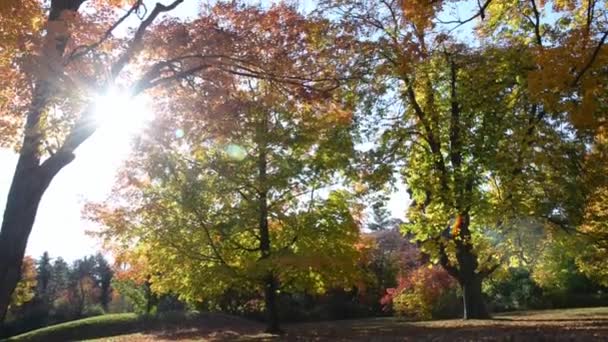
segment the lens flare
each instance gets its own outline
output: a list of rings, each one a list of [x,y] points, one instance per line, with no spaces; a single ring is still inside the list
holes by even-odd
[[[243,160],[246,156],[246,150],[242,147],[238,145],[234,144],[230,144],[226,146],[225,151],[226,153],[231,159],[239,161]]]

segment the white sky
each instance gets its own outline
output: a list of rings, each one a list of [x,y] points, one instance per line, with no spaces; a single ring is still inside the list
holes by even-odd
[[[42,198],[33,229],[28,242],[27,254],[36,257],[40,256],[44,251],[48,251],[52,257],[60,256],[69,261],[97,252],[101,247],[96,240],[86,235],[85,231],[94,227],[93,224],[81,218],[81,211],[84,203],[88,201],[100,201],[106,198],[112,188],[118,166],[128,157],[130,137],[134,134],[132,129],[117,131],[109,125],[96,133],[76,151],[77,158],[57,175]],[[0,149],[0,208],[4,209],[8,191],[17,159],[16,153],[7,149]],[[403,218],[409,201],[402,186],[400,191],[392,196],[389,207],[395,217]],[[181,17],[196,15],[201,1],[186,0],[175,14]],[[302,2],[302,9],[307,9],[310,2]]]
[[[101,200],[105,198],[112,186],[116,170],[121,160],[125,159],[128,142],[122,149],[120,144],[111,143],[113,151],[101,152],[96,146],[106,145],[110,138],[109,135],[96,134],[79,149],[75,161],[63,169],[55,178],[42,198],[32,233],[28,242],[27,254],[37,257],[47,250],[53,257],[61,256],[68,260],[72,260],[85,255],[93,253],[99,249],[99,244],[85,235],[85,229],[90,228],[90,224],[81,219],[81,208],[86,200]],[[0,207],[4,208],[17,157],[13,151],[2,149],[0,153],[0,184]]]

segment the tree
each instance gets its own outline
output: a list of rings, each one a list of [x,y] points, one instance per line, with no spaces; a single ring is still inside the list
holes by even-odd
[[[479,32],[483,38],[498,44],[508,44],[533,54],[535,63],[528,76],[530,94],[551,112],[566,111],[577,128],[590,128],[602,125],[605,120],[605,97],[608,81],[603,70],[608,57],[605,47],[608,36],[608,21],[605,1],[525,1],[519,2],[497,1],[486,1],[484,9],[477,12],[476,16],[487,19],[478,24]]]
[[[465,318],[481,318],[489,316],[484,308],[481,286],[483,280],[504,263],[506,257],[504,248],[497,248],[502,240],[496,236],[505,236],[521,227],[519,218],[528,216],[543,219],[560,207],[548,186],[552,175],[554,181],[567,179],[555,164],[574,170],[583,147],[579,144],[570,144],[554,123],[566,124],[566,118],[555,115],[549,120],[543,120],[545,112],[516,89],[526,85],[518,83],[527,60],[517,60],[513,52],[490,49],[480,55],[456,55],[441,53],[440,61],[431,62],[436,69],[429,74],[417,75],[417,81],[408,85],[410,112],[415,118],[413,126],[422,135],[413,139],[418,143],[403,147],[408,166],[403,172],[413,201],[408,211],[409,222],[405,229],[419,241],[459,283],[463,291]],[[493,70],[492,80],[485,80],[481,73]],[[389,130],[385,135],[391,148],[395,142]],[[446,91],[434,96],[430,84]],[[506,73],[498,74],[499,67]]]
[[[402,315],[412,317],[423,320],[429,320],[438,316],[446,312],[440,312],[441,308],[439,306],[446,296],[453,295],[453,291],[455,284],[454,278],[450,277],[446,271],[437,265],[435,265],[430,268],[425,266],[420,267],[400,277],[398,287],[387,289],[387,295],[384,299],[385,302],[390,302],[393,309],[397,315]]]
[[[388,229],[393,229],[398,227],[402,222],[400,219],[391,217],[391,214],[387,207],[388,197],[383,196],[371,204],[371,217],[372,215],[371,222],[367,223],[367,228],[373,231]]]
[[[97,253],[95,256],[96,265],[94,271],[95,278],[98,284],[100,291],[100,302],[103,308],[107,312],[108,310],[108,305],[111,299],[112,292],[112,288],[111,286],[114,273],[112,269],[107,261],[101,253]]]
[[[67,291],[69,283],[70,273],[69,265],[61,257],[57,257],[52,265],[52,269],[50,282],[49,287],[49,302],[53,303],[61,294]]]
[[[65,294],[73,309],[76,317],[82,316],[87,305],[97,302],[97,298],[99,297],[99,289],[96,284],[95,277],[96,262],[95,257],[91,256],[74,261],[70,271],[68,292]]]
[[[605,272],[600,264],[605,246],[605,236],[601,221],[605,211],[601,203],[606,189],[605,162],[605,132],[608,80],[605,68],[608,57],[605,46],[608,36],[607,10],[605,1],[527,1],[505,7],[493,2],[487,9],[488,21],[479,25],[483,34],[493,40],[517,44],[521,50],[530,51],[534,56],[535,64],[528,75],[530,96],[550,112],[566,112],[578,138],[586,143],[585,151],[579,159],[580,167],[574,181],[569,181],[568,192],[577,196],[570,196],[570,200],[548,217],[553,227],[564,231],[569,234],[556,234],[555,244],[577,251],[577,265],[588,275],[598,280],[602,279]],[[508,17],[508,21],[499,19]]]
[[[157,128],[151,139],[139,143],[139,150],[125,171],[125,182],[115,196],[119,203],[133,203],[124,207],[109,203],[104,206],[90,206],[93,217],[104,225],[101,236],[118,251],[136,252],[136,261],[143,255],[147,263],[143,273],[150,276],[151,287],[158,292],[175,292],[183,299],[194,302],[220,295],[229,289],[254,296],[257,291],[263,295],[269,332],[279,332],[278,292],[305,289],[319,293],[334,285],[347,285],[356,276],[357,244],[359,238],[356,205],[348,191],[332,191],[332,187],[340,183],[340,170],[344,170],[353,156],[353,145],[350,138],[351,116],[348,110],[349,103],[337,96],[312,97],[307,95],[283,93],[276,83],[236,77],[230,80],[234,85],[230,94],[220,93],[220,98],[205,97],[216,109],[229,108],[232,115],[220,117],[220,122],[190,120],[191,116],[206,108],[197,108],[194,113],[183,109]],[[172,123],[177,115],[191,123],[184,134],[175,135]],[[275,9],[262,14],[261,22],[276,15]],[[271,63],[293,63],[283,59],[270,59]],[[202,96],[199,92],[187,96]]]
[[[372,221],[368,225],[368,229],[373,231],[391,228],[389,226],[391,223],[391,217],[385,203],[386,199],[384,197],[372,204]]]
[[[366,304],[378,314],[392,312],[392,297],[388,296],[386,292],[398,285],[398,280],[405,274],[416,268],[420,267],[424,262],[424,258],[414,243],[410,242],[408,238],[404,237],[398,229],[385,229],[374,231],[364,236],[371,239],[370,246],[364,255],[363,261],[361,267],[365,270],[369,270],[371,278],[362,290],[365,294],[369,294],[371,298]]]
[[[120,18],[112,10],[124,2],[111,0],[90,2],[91,11],[79,11],[86,0],[54,0],[40,25],[43,9],[38,1],[20,2],[2,6],[2,31],[14,46],[24,43],[27,48],[2,54],[1,74],[10,76],[2,96],[2,107],[10,109],[2,114],[3,130],[12,133],[1,140],[4,145],[18,140],[19,158],[9,192],[0,235],[0,319],[4,318],[10,296],[19,278],[20,267],[39,203],[43,194],[57,173],[75,159],[74,151],[96,131],[94,98],[117,87],[131,96],[179,81],[209,83],[225,74],[238,74],[284,82],[284,87],[309,92],[316,87],[324,89],[335,87],[335,80],[315,71],[314,63],[322,63],[321,54],[300,49],[301,37],[276,30],[281,27],[286,28],[293,23],[276,17],[262,22],[249,21],[259,12],[255,9],[243,11],[240,19],[249,18],[226,28],[224,22],[233,18],[231,13],[241,7],[238,3],[217,5],[196,22],[182,23],[175,19],[153,25],[158,17],[176,8],[184,0],[175,0],[167,4],[157,3],[147,11],[143,1],[135,1]],[[264,59],[263,51],[287,55],[294,53],[301,58],[302,63],[269,70]],[[135,15],[142,19],[129,37],[113,35],[116,28]],[[27,18],[33,18],[30,26],[8,18],[27,9]],[[264,37],[257,31],[247,31],[248,26],[260,24],[270,35]]]
[[[53,275],[53,268],[51,262],[51,258],[46,250],[37,262],[37,295],[44,303],[49,304],[51,301],[51,297],[49,292],[50,288],[51,278]]]
[[[11,308],[18,307],[28,302],[34,298],[37,281],[36,278],[37,274],[36,273],[35,260],[29,256],[24,259],[24,261],[22,264],[22,268],[21,277],[14,293],[11,299]]]
[[[318,195],[329,180],[329,170],[323,165],[333,143],[315,139],[319,137],[332,140],[339,137],[311,122],[297,119],[302,114],[275,108],[269,112],[258,110],[241,118],[244,126],[230,141],[225,151],[212,148],[198,148],[183,155],[174,154],[157,168],[158,162],[141,160],[152,168],[136,169],[154,180],[151,184],[137,186],[129,190],[130,196],[137,194],[141,208],[115,208],[112,213],[98,213],[97,217],[108,227],[102,233],[105,239],[121,241],[130,251],[137,250],[145,256],[148,262],[146,273],[151,275],[152,288],[159,292],[175,292],[183,299],[196,302],[217,296],[229,289],[254,295],[258,290],[263,293],[268,320],[268,332],[279,332],[277,298],[278,292],[305,289],[320,292],[335,284],[346,284],[356,273],[353,263],[357,260],[355,246],[358,239],[358,225],[351,211],[352,202],[346,192],[332,192],[325,200]],[[116,214],[127,216],[128,220],[117,225]],[[298,127],[298,122],[310,127]],[[318,147],[318,153],[310,152]],[[183,266],[176,268],[174,262]],[[206,282],[211,277],[215,282]]]
[[[380,135],[379,146],[372,154],[375,163],[368,172],[377,175],[369,178],[375,183],[389,180],[398,169],[412,199],[403,233],[411,234],[429,256],[458,281],[463,291],[465,319],[489,317],[482,299],[482,281],[508,260],[506,244],[512,240],[509,235],[517,232],[523,218],[547,222],[553,214],[567,209],[568,201],[579,194],[572,185],[585,146],[569,123],[569,113],[541,101],[533,91],[538,84],[536,46],[528,48],[519,41],[508,41],[508,29],[496,35],[505,39],[495,44],[479,34],[488,23],[482,20],[490,10],[514,10],[524,18],[528,12],[511,3],[491,0],[479,3],[467,19],[448,21],[450,6],[461,2],[385,1],[326,1],[325,5],[345,23],[357,27],[365,39],[358,44],[373,50],[370,58],[375,77],[364,84],[373,98],[362,102],[362,113],[375,118]],[[479,18],[478,31],[471,32],[469,41],[454,35],[454,29]],[[492,14],[490,22],[501,28],[511,25],[503,20],[509,17]],[[546,90],[550,87],[546,84],[537,89]],[[479,43],[476,47],[470,41]]]
[[[570,233],[576,232],[579,236],[567,236],[560,239],[560,243],[569,246],[571,250],[576,251],[574,255],[577,265],[587,276],[605,286],[608,286],[608,273],[602,263],[608,255],[607,251],[608,243],[608,228],[605,221],[608,216],[608,209],[605,204],[608,188],[608,175],[607,171],[608,153],[606,141],[606,126],[600,126],[597,131],[585,160],[583,172],[579,186],[585,189],[586,198],[578,203],[582,212],[581,216],[576,219],[568,217],[558,222]]]
[[[116,278],[112,280],[112,286],[113,290],[126,299],[128,303],[132,306],[132,310],[139,314],[149,314],[151,313],[149,308],[147,294],[147,289],[142,285],[138,283],[131,279],[124,279]]]

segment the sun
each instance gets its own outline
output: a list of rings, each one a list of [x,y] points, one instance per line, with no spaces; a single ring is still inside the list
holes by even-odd
[[[143,95],[139,96],[133,96],[127,91],[116,88],[111,88],[106,92],[97,96],[94,100],[95,108],[94,119],[99,131],[109,131],[115,134],[131,136],[141,132],[146,124],[151,118],[152,111],[150,110],[149,99]]]
[[[151,99],[146,95],[131,96],[129,92],[117,88],[113,88],[97,96],[93,100],[94,107],[93,120],[97,130],[92,137],[87,141],[85,154],[92,156],[98,168],[92,172],[100,174],[113,174],[129,156],[132,151],[134,138],[140,136],[153,118],[153,112],[151,108]]]

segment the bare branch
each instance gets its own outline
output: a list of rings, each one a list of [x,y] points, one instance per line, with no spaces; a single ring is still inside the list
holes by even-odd
[[[168,5],[157,3],[148,17],[144,20],[142,22],[135,33],[126,50],[113,65],[111,69],[111,75],[113,79],[118,75],[134,55],[141,47],[143,37],[147,29],[159,15],[165,12],[171,11],[185,0],[176,0]]]
[[[595,48],[590,58],[587,62],[579,72],[573,81],[571,85],[574,87],[575,86],[579,83],[584,74],[589,70],[597,58],[605,42],[608,37],[608,31],[604,31],[602,36]]]
[[[67,59],[66,65],[72,61],[81,57],[85,55],[98,47],[110,37],[115,29],[127,19],[132,13],[137,12],[139,8],[143,6],[143,0],[138,0],[131,8],[110,27],[98,41],[92,44],[88,45],[82,45],[75,48]]]
[[[535,0],[530,0],[531,2],[532,7],[535,20],[532,23],[534,27],[535,32],[536,42],[539,47],[543,46],[542,40],[542,36],[540,30],[540,13],[536,4]]]
[[[465,24],[472,21],[480,16],[482,20],[485,18],[485,11],[492,1],[493,0],[486,0],[486,2],[482,4],[478,3],[479,7],[479,11],[478,11],[474,14],[468,18],[464,20],[456,20],[446,21],[438,20],[438,22],[445,25],[456,24],[458,24],[456,26],[451,28],[450,31],[452,31]]]

